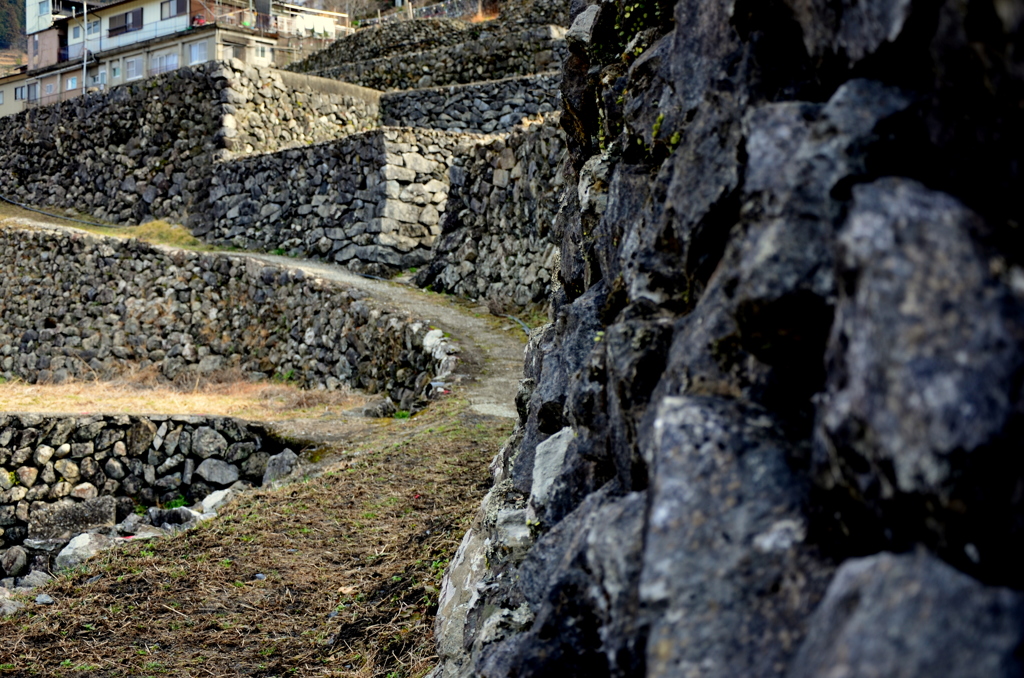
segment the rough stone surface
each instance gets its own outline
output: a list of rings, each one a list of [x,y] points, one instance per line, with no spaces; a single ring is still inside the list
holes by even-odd
[[[552,323],[534,332],[527,349],[516,430],[492,463],[494,485],[452,563],[437,608],[438,677],[553,675],[624,676],[841,676],[1022,675],[1019,592],[1024,585],[1017,546],[1024,523],[1020,351],[1024,306],[1021,177],[1024,77],[1016,50],[1024,23],[1008,3],[783,0],[767,2],[679,0],[671,3],[572,2],[563,68],[561,125],[567,152],[563,188],[544,204],[558,256],[549,291]],[[487,160],[454,172],[443,243],[457,214],[488,209],[481,196],[513,183],[499,150]],[[467,234],[430,275],[458,283],[482,258]],[[573,436],[555,461],[547,441],[565,429]],[[530,501],[535,487],[544,487],[544,502]]]
[[[0,494],[0,516],[9,515],[0,538],[6,546],[23,543],[26,537],[45,544],[45,550],[55,543],[58,551],[67,540],[89,530],[107,528],[126,518],[136,503],[151,504],[180,496],[194,502],[202,501],[213,488],[203,474],[167,473],[170,468],[203,468],[206,474],[211,468],[234,471],[234,479],[250,485],[259,484],[265,471],[261,461],[281,449],[263,425],[218,417],[187,416],[166,418],[123,416],[64,417],[63,416],[0,415],[0,440],[37,440],[37,446],[64,447],[63,440],[78,440],[94,435],[94,445],[60,461],[72,460],[82,477],[90,480],[74,488],[69,483],[55,483],[51,489],[31,497],[17,492],[18,486]],[[160,475],[150,461],[160,461],[162,453],[171,451],[167,442],[173,437],[175,455],[160,462],[164,470]],[[241,449],[253,450],[239,467],[228,463]],[[0,447],[0,463],[12,454],[9,448]],[[17,559],[16,547],[7,551],[8,557]],[[204,448],[203,440],[222,443]],[[131,447],[123,446],[123,439],[131,440]],[[123,456],[115,455],[123,448]]]
[[[181,250],[169,252],[143,243],[64,233],[7,228],[0,232],[0,267],[24,274],[7,278],[0,291],[0,376],[44,383],[78,377],[109,376],[129,366],[154,367],[165,380],[202,375],[204,359],[219,357],[221,370],[237,369],[257,379],[278,375],[304,386],[334,388],[343,382],[374,393],[384,391],[400,400],[408,389],[422,395],[430,380],[442,377],[454,367],[454,347],[446,341],[426,352],[422,343],[430,328],[405,315],[377,305],[362,292],[344,285],[308,277],[302,272],[219,254],[208,255]],[[133,456],[157,439],[157,428],[151,425],[127,434],[125,441]],[[14,453],[0,454],[0,467],[10,470],[26,468],[23,486],[35,484],[35,467],[13,465]],[[82,295],[64,297],[63,285],[75,285]]]
[[[6,577],[16,577],[22,574],[27,565],[27,554],[20,546],[14,546],[6,550],[6,551],[0,559],[0,565]]]
[[[517,308],[545,301],[555,289],[559,255],[555,240],[554,222],[558,206],[557,197],[564,185],[565,155],[564,137],[558,129],[558,115],[551,115],[540,124],[523,126],[514,130],[508,137],[477,146],[471,156],[450,170],[451,182],[450,206],[444,217],[442,233],[433,250],[431,261],[416,275],[415,282],[421,286],[473,298],[490,300],[496,312],[507,312]]]
[[[287,476],[293,469],[299,457],[291,450],[287,449],[269,458],[263,477],[262,484],[266,485]]]
[[[55,567],[59,569],[75,568],[107,549],[112,548],[115,544],[114,540],[107,536],[101,534],[88,533],[75,536],[57,556],[54,562]]]
[[[60,501],[53,504],[42,504],[34,507],[28,521],[28,536],[33,539],[67,539],[93,528],[113,526],[116,522],[116,504],[111,496],[88,498],[80,502]]]
[[[222,486],[231,484],[235,482],[239,479],[239,471],[237,467],[224,461],[217,459],[206,459],[197,467],[195,473],[209,482]]]
[[[808,678],[840,675],[855,678],[874,676],[917,676],[938,675],[960,678],[975,676],[1007,677],[1020,675],[1018,648],[1024,633],[1024,595],[1004,588],[986,587],[924,552],[899,555],[886,553],[845,562],[830,585],[821,606],[810,619],[809,635],[793,662],[787,678]]]

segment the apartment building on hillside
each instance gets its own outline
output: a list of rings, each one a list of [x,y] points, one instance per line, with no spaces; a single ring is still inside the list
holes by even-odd
[[[26,30],[28,41],[28,63],[21,72],[0,79],[0,115],[10,115],[30,107],[52,103],[171,70],[212,60],[238,59],[258,65],[284,65],[350,31],[346,15],[264,0],[118,0],[101,4],[92,0],[26,0]]]

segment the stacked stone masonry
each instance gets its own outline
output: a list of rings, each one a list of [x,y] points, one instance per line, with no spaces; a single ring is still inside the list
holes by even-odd
[[[674,1],[649,3],[573,2],[562,91],[568,173],[553,228],[560,255],[549,325],[534,333],[527,349],[516,430],[492,465],[494,484],[451,565],[438,604],[438,678],[540,676],[753,678],[1020,677],[1024,628],[1024,461],[1019,451],[1024,440],[1024,250],[1021,246],[1024,76],[1015,46],[1024,39],[1022,14],[1005,3],[889,0]],[[460,183],[453,180],[449,217],[454,218]]]
[[[343,37],[324,49],[288,66],[289,71],[308,73],[315,73],[340,64],[371,60],[393,55],[414,53],[446,46],[454,46],[470,40],[479,35],[480,29],[465,21],[445,18],[430,18],[387,23],[358,31],[351,35]]]
[[[271,456],[281,451],[274,437],[260,424],[230,418],[193,416],[58,416],[27,414],[0,414],[0,547],[11,547],[27,539],[65,541],[74,536],[74,525],[83,520],[91,525],[112,525],[132,513],[136,505],[153,505],[182,497],[193,503],[240,481],[259,486]]]
[[[431,381],[452,372],[455,348],[423,322],[378,306],[359,290],[241,257],[159,249],[138,241],[96,237],[81,233],[15,229],[0,229],[0,267],[6,274],[0,293],[0,376],[38,383],[111,377],[129,370],[151,369],[169,380],[185,383],[225,370],[254,378],[276,377],[309,387],[334,389],[343,384],[388,395],[404,409],[415,409],[427,392]]]
[[[514,32],[481,33],[478,39],[471,41],[410,54],[396,54],[365,61],[346,63],[317,70],[315,74],[321,77],[345,81],[365,87],[386,91],[417,89],[435,86],[462,84],[540,73],[558,69],[563,61],[566,51],[563,28],[551,25],[525,28]]]
[[[384,128],[343,138],[338,141],[269,154],[248,157],[218,164],[212,178],[206,205],[198,208],[190,223],[192,231],[212,242],[252,249],[281,250],[293,256],[318,257],[372,273],[418,266],[428,261],[446,209],[448,194],[448,170],[480,137],[436,131]]]
[[[552,293],[557,272],[558,249],[553,227],[566,170],[564,136],[558,125],[559,116],[554,114],[539,124],[521,126],[507,136],[477,146],[463,164],[451,170],[451,193],[442,236],[437,243],[430,263],[417,274],[416,284],[465,297],[494,300],[499,308],[510,304],[520,307],[544,302]]]
[[[555,72],[462,85],[447,86],[388,93],[380,97],[381,118],[384,125],[442,129],[458,132],[487,133],[501,133],[510,131],[525,119],[547,114],[560,109],[561,105],[558,89],[561,80],[560,73]]]
[[[0,136],[5,140],[0,156],[0,194],[40,207],[68,208],[116,223],[136,223],[151,217],[181,220],[203,197],[214,163],[245,153],[261,153],[333,139],[342,134],[376,127],[377,105],[373,98],[286,87],[278,73],[233,61],[229,63],[210,62],[49,106],[40,107],[0,120]],[[325,88],[336,89],[334,83],[322,83]]]

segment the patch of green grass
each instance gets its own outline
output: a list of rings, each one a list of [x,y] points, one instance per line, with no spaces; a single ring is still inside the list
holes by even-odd
[[[406,410],[398,410],[394,415],[394,419],[408,419],[411,417],[411,413]]]
[[[188,503],[184,496],[179,495],[178,497],[164,504],[164,509],[172,509],[187,506]]]

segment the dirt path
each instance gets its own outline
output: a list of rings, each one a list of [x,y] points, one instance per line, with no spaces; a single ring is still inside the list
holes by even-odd
[[[255,260],[301,270],[307,275],[345,284],[362,290],[382,303],[407,313],[445,331],[456,341],[460,349],[460,365],[456,374],[454,386],[457,393],[468,400],[473,411],[482,414],[510,419],[516,418],[514,399],[521,376],[525,335],[519,326],[510,321],[503,321],[489,314],[486,306],[462,302],[452,297],[426,292],[399,281],[392,282],[366,278],[333,264],[267,254],[247,253],[224,253],[232,257]],[[341,431],[334,432],[331,422],[319,418],[282,424],[285,433],[326,442],[338,442]],[[13,225],[32,228],[85,232],[72,227],[18,217],[5,219]],[[344,421],[338,420],[335,424],[342,429],[349,429]],[[175,248],[162,245],[154,245],[168,252]]]
[[[365,291],[378,300],[426,321],[448,333],[460,344],[462,364],[459,373],[463,380],[463,395],[469,400],[472,410],[478,413],[514,419],[516,415],[514,399],[522,374],[524,334],[515,324],[508,324],[502,329],[497,328],[485,305],[466,308],[447,296],[425,292],[406,284],[368,279],[331,264],[264,254],[238,254],[232,255],[299,269],[310,275],[350,285]]]

